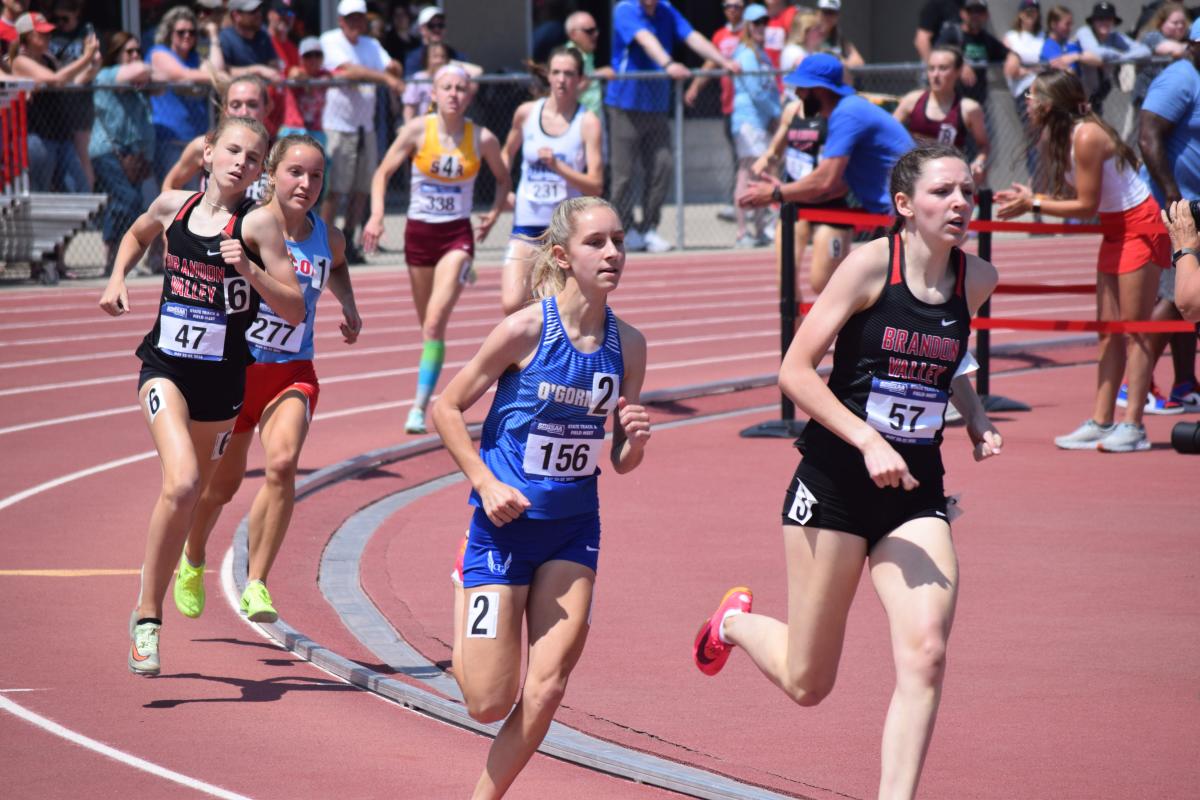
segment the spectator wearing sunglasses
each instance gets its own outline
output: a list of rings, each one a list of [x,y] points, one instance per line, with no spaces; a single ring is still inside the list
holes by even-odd
[[[435,43],[445,44],[446,17],[443,11],[435,6],[426,6],[420,10],[417,19],[417,23],[422,45],[410,51],[404,60],[404,75],[413,75],[422,69],[425,59],[425,48],[429,45]],[[454,48],[446,43],[451,60],[462,60],[462,55]]]
[[[58,0],[53,5],[52,20],[56,27],[50,39],[50,53],[61,64],[69,64],[83,54],[87,36],[93,32],[91,24],[81,24],[82,0]],[[71,131],[75,149],[89,186],[94,185],[95,177],[91,162],[88,156],[88,147],[94,115],[92,104],[87,102],[69,103],[66,108],[67,114],[63,121],[64,128]]]
[[[229,73],[235,77],[245,74],[255,74],[272,83],[282,80],[282,64],[271,41],[271,37],[264,28],[264,3],[260,0],[230,0],[228,6],[233,24],[220,30],[218,41]]]
[[[588,110],[603,120],[603,90],[600,79],[606,80],[615,75],[611,67],[595,67],[595,54],[599,33],[596,21],[592,15],[585,11],[577,11],[569,16],[565,23],[565,29],[568,40],[567,47],[578,51],[583,59],[585,76],[589,79],[586,86],[579,95],[579,102]]]

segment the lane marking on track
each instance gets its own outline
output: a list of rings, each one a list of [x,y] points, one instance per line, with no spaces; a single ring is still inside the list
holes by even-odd
[[[82,577],[138,575],[142,571],[138,569],[108,569],[98,568],[94,569],[83,568],[79,569],[0,569],[0,577]]]
[[[124,764],[200,792],[226,800],[251,800],[245,796],[183,774],[117,749],[69,728],[21,706],[6,697],[0,696],[0,709],[36,726],[49,733]]]
[[[108,462],[75,472],[67,474],[6,497],[0,500],[0,510],[6,509],[29,498],[71,482],[140,461],[156,457],[158,452],[152,450]]]
[[[0,689],[0,694],[9,693],[25,693],[43,691],[49,691],[45,688],[11,688],[7,689]]]
[[[92,412],[29,422],[0,429],[0,435],[3,435],[76,422],[85,422],[95,418],[141,411],[139,405],[133,405],[100,410]],[[352,373],[321,378],[319,383],[326,385],[355,381],[410,375],[418,372],[417,366],[390,370]],[[777,357],[778,353],[773,350],[711,357],[700,361],[692,360],[659,363],[654,366],[655,371],[687,367],[702,363],[718,363],[756,358],[768,355]],[[412,401],[393,401],[333,412],[317,413],[312,421],[343,416],[353,413],[401,408],[410,405]],[[466,361],[451,361],[444,364],[445,369],[457,368],[464,365]],[[776,336],[777,331],[752,336]],[[6,392],[0,391],[0,396],[9,393],[16,393],[15,389]],[[29,391],[39,390],[45,387],[30,387]],[[717,336],[712,338],[719,341],[728,337]],[[117,380],[125,380],[124,375]]]

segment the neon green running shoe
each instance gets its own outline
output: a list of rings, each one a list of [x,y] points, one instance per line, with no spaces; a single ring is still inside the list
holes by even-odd
[[[184,553],[181,557],[175,578],[173,596],[175,604],[180,613],[189,618],[198,618],[203,613],[206,599],[204,581],[205,565],[195,566],[190,565]]]
[[[240,603],[242,611],[250,621],[261,623],[273,623],[277,621],[278,615],[272,604],[271,596],[263,582],[256,580],[250,582],[246,587],[241,597]]]

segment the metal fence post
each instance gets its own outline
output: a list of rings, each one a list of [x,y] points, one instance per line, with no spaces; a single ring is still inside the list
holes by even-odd
[[[976,377],[977,392],[984,406],[987,411],[1031,411],[1028,405],[1003,396],[992,394],[990,390],[991,365],[990,358],[990,329],[981,329],[976,332],[976,357],[979,367]],[[991,221],[992,217],[993,193],[991,189],[984,189],[979,192],[979,220],[984,221]],[[990,262],[992,257],[992,231],[980,231],[978,237],[978,254],[980,258]],[[990,318],[990,297],[979,309],[977,316],[983,318]]]
[[[676,209],[676,240],[675,245],[678,250],[683,250],[685,246],[684,229],[685,225],[684,182],[684,139],[683,135],[684,113],[684,84],[682,80],[674,80],[674,127],[673,136],[674,186]]]

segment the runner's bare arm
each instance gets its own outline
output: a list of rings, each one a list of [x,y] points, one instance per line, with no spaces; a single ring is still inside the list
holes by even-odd
[[[879,433],[840,402],[816,370],[845,323],[855,313],[871,305],[879,296],[887,279],[889,246],[887,238],[880,238],[854,250],[835,272],[801,325],[784,358],[779,380],[780,389],[812,418],[861,452],[869,474],[878,486],[911,489],[918,485],[903,459]]]
[[[169,171],[163,181],[163,191],[181,189],[197,175],[203,169],[203,150],[205,138],[203,134],[194,139],[186,145],[178,161]]]
[[[541,304],[534,304],[505,318],[487,337],[477,353],[451,380],[433,405],[432,418],[436,428],[450,454],[481,498],[485,513],[494,524],[501,525],[518,517],[531,505],[520,491],[499,481],[482,460],[468,432],[464,414],[508,370],[526,363],[536,351],[541,336],[542,320]]]
[[[333,261],[328,280],[329,289],[342,306],[343,320],[339,327],[346,344],[352,344],[356,342],[362,327],[362,320],[357,309],[352,285],[350,272],[345,256],[345,237],[341,230],[336,228],[326,228]]]
[[[618,319],[624,368],[624,373],[618,405],[614,412],[614,420],[611,459],[615,471],[620,474],[629,473],[643,461],[645,447],[651,435],[651,427],[648,413],[641,401],[640,395],[644,381],[646,365],[646,340],[638,330]]]
[[[504,165],[510,172],[523,146],[523,127],[530,112],[535,103],[533,100],[520,104],[514,113],[511,126],[502,151],[502,157]]]
[[[488,165],[496,180],[495,200],[492,209],[480,217],[476,239],[481,242],[484,240],[499,217],[505,206],[512,187],[511,174],[505,167],[499,142],[495,135],[485,128],[480,132],[480,148],[482,157]]]
[[[225,262],[234,266],[276,313],[290,324],[299,325],[305,318],[306,310],[302,291],[299,286],[278,219],[267,209],[260,207],[246,215],[242,224],[242,238],[247,246],[258,253],[266,269],[260,268],[247,257],[241,241],[225,238],[220,245]]]
[[[394,140],[373,174],[370,191],[370,214],[363,230],[363,246],[365,251],[373,253],[384,233],[385,198],[388,181],[401,165],[413,155],[424,129],[424,117],[417,117],[404,125]]]
[[[154,200],[148,209],[139,216],[123,236],[119,244],[113,270],[99,303],[100,307],[109,315],[118,316],[131,310],[124,277],[138,262],[151,242],[167,228],[174,216],[190,196],[191,192],[167,191]]]

